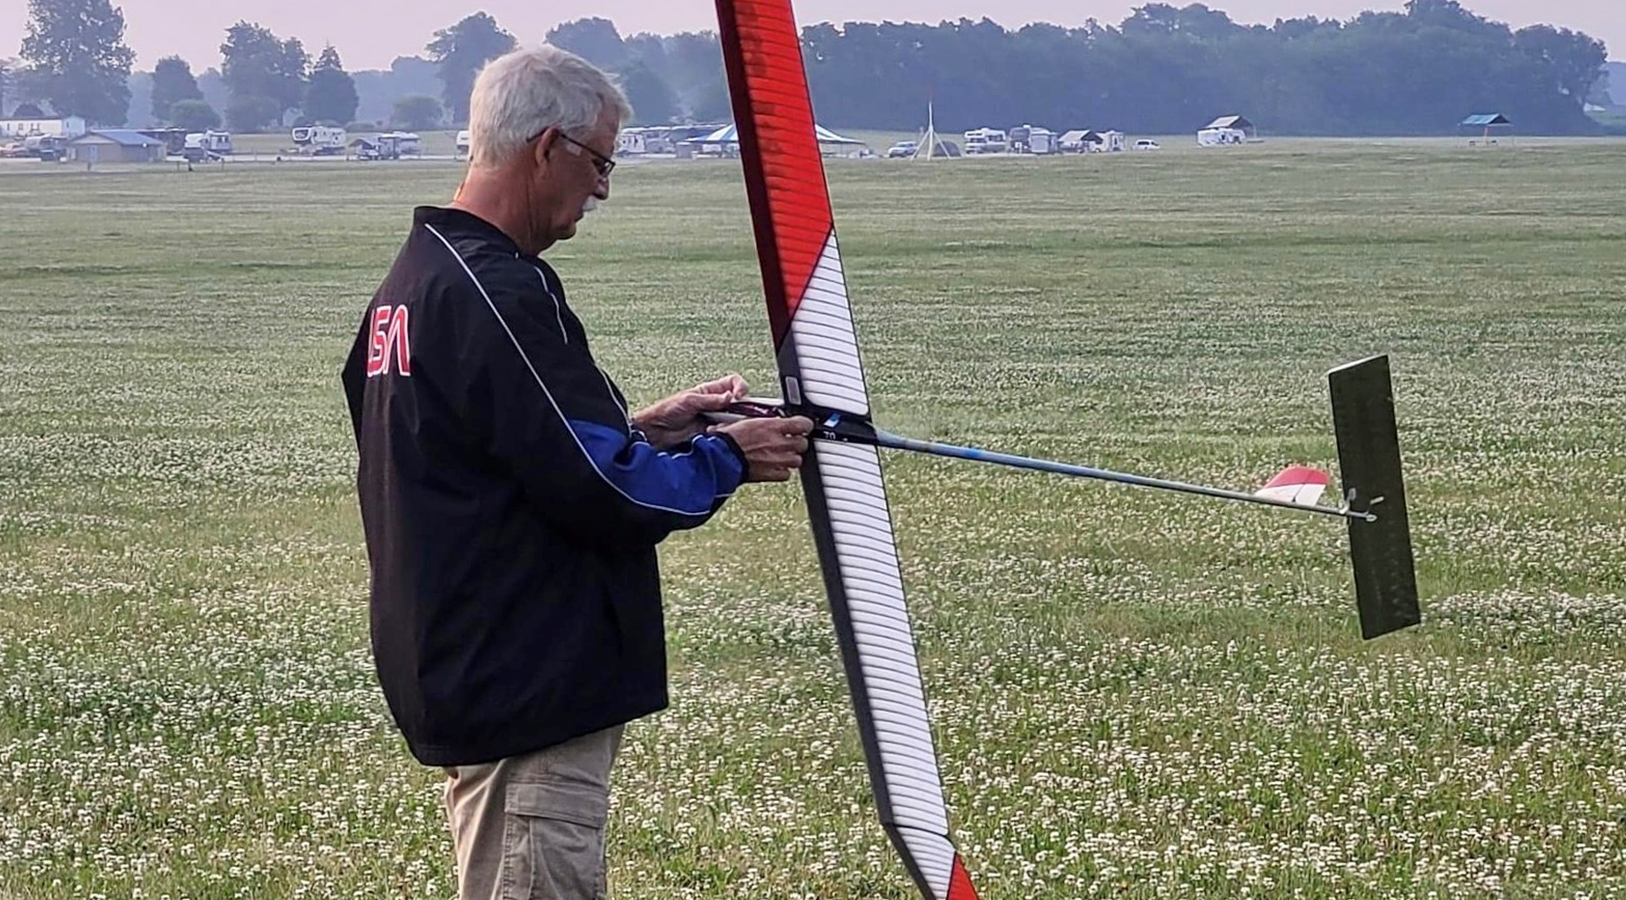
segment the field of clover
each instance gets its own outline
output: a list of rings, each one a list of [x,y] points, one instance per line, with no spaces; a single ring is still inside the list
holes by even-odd
[[[1487,153],[1450,142],[1280,141],[1228,151],[1043,159],[830,163],[831,189],[878,421],[893,431],[1246,490],[1290,462],[1336,468],[1324,370],[1377,351],[1391,353],[1426,624],[1366,645],[1359,640],[1342,525],[1330,520],[949,461],[888,455],[886,470],[956,838],[985,898],[1626,898],[1626,381],[1626,142],[1526,142]],[[208,171],[0,168],[0,897],[13,898],[447,898],[455,893],[437,771],[415,765],[388,721],[367,648],[366,561],[353,494],[354,449],[336,377],[365,303],[404,235],[412,202],[443,202],[459,180],[456,166],[241,163]],[[632,727],[615,778],[610,875],[615,898],[909,898],[916,894],[877,822],[798,489],[748,488],[710,525],[663,547],[673,707]],[[737,162],[624,164],[608,205],[551,254],[607,368],[637,401],[731,370],[772,385],[766,319]]]

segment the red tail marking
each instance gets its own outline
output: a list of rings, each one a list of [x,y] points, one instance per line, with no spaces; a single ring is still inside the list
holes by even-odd
[[[757,236],[776,347],[781,344],[834,225],[800,48],[799,35],[790,4],[781,0],[717,0],[726,66],[733,89],[734,111],[746,170],[748,192],[757,221]]]
[[[956,853],[949,887],[947,896],[947,900],[979,900],[978,895],[974,887],[961,857]]]
[[[1327,485],[1330,480],[1327,474],[1315,469],[1300,465],[1294,465],[1285,469],[1271,480],[1265,487],[1275,487],[1285,485],[1313,484],[1322,485]]]

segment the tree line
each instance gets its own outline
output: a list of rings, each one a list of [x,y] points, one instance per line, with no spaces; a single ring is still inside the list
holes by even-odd
[[[195,130],[227,125],[237,131],[256,131],[286,122],[343,125],[353,122],[360,103],[356,77],[346,70],[337,49],[329,44],[313,59],[298,37],[281,37],[256,22],[240,21],[226,29],[219,70],[209,69],[203,76],[218,81],[226,93],[223,110],[205,99],[205,92],[189,63],[178,56],[163,57],[142,84],[155,121]],[[13,115],[41,115],[45,106],[57,114],[81,116],[97,125],[124,125],[130,118],[133,53],[124,42],[124,13],[109,0],[28,0],[29,21],[19,60],[0,60],[0,111],[13,99],[23,101],[12,110]],[[441,98],[419,92],[397,97],[389,120],[405,128],[426,129],[467,120],[469,91],[480,67],[518,44],[485,13],[477,13],[435,33],[426,48],[430,58],[396,61],[432,66],[444,89]],[[374,82],[397,73],[361,73]]]
[[[1187,132],[1224,113],[1243,113],[1269,133],[1330,135],[1450,133],[1469,112],[1503,112],[1527,133],[1587,133],[1599,128],[1584,112],[1588,99],[1607,98],[1605,45],[1583,33],[1543,24],[1517,30],[1473,13],[1455,0],[1410,0],[1402,12],[1367,12],[1347,21],[1306,17],[1247,27],[1205,4],[1146,3],[1115,26],[1090,20],[1075,29],[1040,23],[1010,31],[986,19],[924,24],[822,23],[802,29],[803,52],[818,118],[831,127],[905,129],[923,126],[928,101],[944,131],[1030,122],[1055,128],[1096,127],[1147,133]],[[332,45],[312,59],[300,40],[243,20],[227,28],[217,77],[225,89],[224,110],[208,103],[187,61],[171,56],[158,61],[150,79],[152,117],[192,129],[227,124],[243,132],[294,121],[348,124],[359,108],[358,76],[371,91],[410,81],[414,91],[395,96],[391,120],[416,130],[466,121],[471,83],[484,63],[518,45],[518,39],[481,11],[432,34],[424,57],[399,58],[390,73],[348,73]],[[29,28],[19,63],[0,62],[0,109],[7,92],[105,125],[126,122],[133,55],[123,41],[124,15],[107,0],[29,0]],[[561,24],[543,38],[616,73],[634,106],[637,124],[726,121],[731,113],[717,38],[711,31],[622,36],[609,19],[587,18]],[[432,68],[441,96],[428,95],[420,73]]]
[[[1029,122],[1055,128],[1113,128],[1140,133],[1191,132],[1222,114],[1241,114],[1272,133],[1334,135],[1451,133],[1469,113],[1504,113],[1524,131],[1557,134],[1596,132],[1600,126],[1584,113],[1589,97],[1606,104],[1605,46],[1586,34],[1545,24],[1516,30],[1473,13],[1455,0],[1410,0],[1402,12],[1366,12],[1348,21],[1307,17],[1248,27],[1203,4],[1146,3],[1115,27],[1092,20],[1075,29],[1040,23],[1010,31],[987,19],[926,24],[822,23],[802,28],[801,43],[815,109],[822,123],[834,127],[889,129],[922,127],[929,102],[945,132]],[[728,100],[715,35],[709,32],[664,37],[642,34],[623,39],[606,19],[583,19],[555,28],[548,40],[621,73],[641,119],[652,122],[681,118],[712,122],[728,118]]]

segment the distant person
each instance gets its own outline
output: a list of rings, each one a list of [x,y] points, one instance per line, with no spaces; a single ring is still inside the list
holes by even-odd
[[[537,255],[574,234],[585,212],[608,197],[616,134],[631,110],[606,75],[573,54],[545,46],[509,53],[486,66],[471,93],[471,166],[451,205],[417,209],[406,243],[368,308],[342,375],[359,450],[358,490],[371,568],[371,635],[377,670],[391,713],[418,761],[446,769],[445,795],[463,900],[521,897],[580,900],[605,896],[604,836],[609,777],[625,723],[666,707],[668,694],[656,545],[672,531],[702,525],[744,481],[785,481],[800,464],[812,423],[806,419],[752,419],[710,429],[701,416],[747,396],[744,380],[729,374],[632,413],[612,380],[596,366],[583,325],[569,305],[559,275]]]

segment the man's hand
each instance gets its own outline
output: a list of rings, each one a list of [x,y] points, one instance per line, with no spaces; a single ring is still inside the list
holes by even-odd
[[[680,445],[707,431],[708,423],[700,417],[705,413],[719,411],[747,396],[748,386],[740,375],[732,373],[697,386],[656,403],[633,415],[633,423],[657,447],[670,447]]]
[[[805,417],[767,417],[763,418],[749,418],[713,427],[711,431],[728,435],[743,451],[748,463],[746,480],[752,482],[782,482],[788,480],[791,471],[800,467],[808,445],[808,436],[814,426],[812,420]]]

